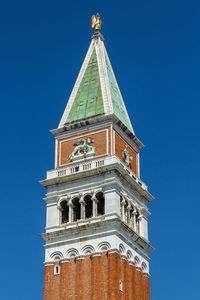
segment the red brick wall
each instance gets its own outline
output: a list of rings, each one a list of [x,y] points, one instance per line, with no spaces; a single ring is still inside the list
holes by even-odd
[[[130,164],[130,168],[138,177],[138,160],[137,155],[138,155],[134,149],[116,132],[115,133],[115,154],[122,160],[123,160],[122,155],[122,150],[124,150],[126,145],[128,145],[129,152],[130,156],[132,156],[133,159]]]
[[[71,162],[69,158],[70,154],[74,151],[75,146],[73,146],[74,142],[78,141],[78,140],[87,138],[89,136],[93,138],[94,142],[92,145],[95,149],[95,156],[103,155],[107,155],[107,145],[108,147],[108,154],[111,154],[110,153],[110,128],[108,127],[97,131],[93,131],[79,135],[75,135],[74,137],[66,138],[58,141],[57,156],[57,167],[60,167]],[[106,129],[108,130],[108,141],[107,138],[107,134]]]
[[[54,275],[54,266],[46,266],[45,269],[44,296],[44,300],[150,300],[149,283],[149,279],[143,274],[145,273],[139,271],[126,260],[122,259],[121,255],[116,253],[108,254],[105,252],[100,256],[96,256],[92,257],[89,255],[84,258],[86,259],[78,260],[73,258],[68,262],[63,263],[60,265],[61,269],[59,275]],[[119,281],[122,280],[123,288],[122,293],[119,289]]]

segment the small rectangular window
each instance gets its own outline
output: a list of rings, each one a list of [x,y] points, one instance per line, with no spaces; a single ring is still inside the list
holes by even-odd
[[[119,289],[122,293],[123,289],[123,285],[121,280],[119,280]]]
[[[59,266],[58,264],[54,266],[54,275],[56,275],[60,274],[60,264]]]

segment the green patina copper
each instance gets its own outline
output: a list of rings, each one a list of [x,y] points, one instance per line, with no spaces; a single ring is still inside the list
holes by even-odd
[[[130,124],[126,114],[125,108],[124,108],[121,97],[118,90],[115,79],[114,80],[113,74],[111,70],[111,66],[108,59],[106,54],[105,53],[105,58],[107,70],[109,82],[110,89],[112,101],[114,114],[120,119],[123,124],[124,124],[131,130]]]
[[[96,53],[95,49],[94,49],[86,70],[79,88],[77,93],[73,104],[67,119],[67,123],[78,120],[104,113],[104,108],[100,83],[100,80],[98,68]]]

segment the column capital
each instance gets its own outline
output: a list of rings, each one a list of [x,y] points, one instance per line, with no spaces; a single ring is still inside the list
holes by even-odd
[[[130,211],[132,208],[133,207],[129,204],[127,207],[127,211],[128,209]]]
[[[67,203],[67,204],[69,207],[73,207],[74,206],[72,202],[71,201],[70,199]]]
[[[96,257],[100,257],[101,256],[101,252],[94,252],[96,253],[92,253],[91,256],[92,258]]]
[[[85,202],[82,196],[81,199],[79,201],[80,204],[84,206],[87,204]]]
[[[123,197],[123,201],[122,199],[121,203],[124,207],[126,203],[126,201]]]
[[[91,200],[97,203],[98,203],[98,200],[94,194],[91,198]]]
[[[78,256],[77,255],[76,260],[81,260],[85,259],[85,256],[83,255],[79,255],[81,256]]]

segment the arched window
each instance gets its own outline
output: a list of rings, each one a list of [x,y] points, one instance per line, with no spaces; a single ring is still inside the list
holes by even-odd
[[[59,275],[60,273],[60,266],[61,265],[57,264],[55,265],[54,266],[54,275]]]
[[[97,215],[104,215],[105,213],[105,201],[103,193],[99,193],[96,195],[97,201],[98,199],[97,206]]]
[[[61,209],[61,223],[65,223],[69,221],[69,208],[67,204],[67,201],[65,200],[63,201],[62,201],[60,205]]]
[[[81,206],[79,202],[79,199],[78,198],[74,198],[72,201],[73,207],[73,221],[75,221],[79,220],[81,216],[80,211],[81,213]]]
[[[84,197],[85,207],[85,217],[87,218],[91,218],[93,215],[93,200],[92,202],[91,197],[92,196],[88,195]]]

